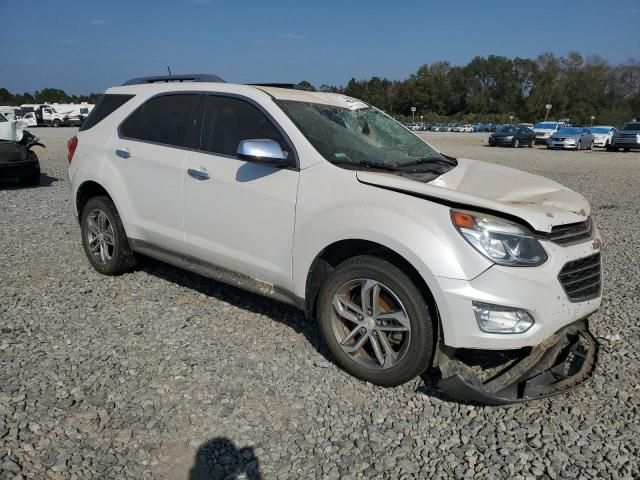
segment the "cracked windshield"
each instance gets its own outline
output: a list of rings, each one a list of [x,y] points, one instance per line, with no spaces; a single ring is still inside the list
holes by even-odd
[[[347,164],[395,169],[422,164],[435,164],[456,166],[455,160],[445,157],[387,115],[372,107],[356,108],[345,108],[331,105],[280,100],[278,104],[292,120],[310,142],[323,157],[332,163]]]

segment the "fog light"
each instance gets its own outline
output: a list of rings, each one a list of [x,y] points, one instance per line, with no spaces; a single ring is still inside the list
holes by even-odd
[[[473,301],[472,303],[477,323],[480,329],[487,333],[501,333],[505,334],[526,332],[534,323],[534,321],[530,314],[525,310],[497,305]]]

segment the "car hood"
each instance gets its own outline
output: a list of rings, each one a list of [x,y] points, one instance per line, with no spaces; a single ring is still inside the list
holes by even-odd
[[[431,200],[491,210],[520,218],[526,222],[534,229],[541,232],[550,232],[553,226],[582,222],[590,216],[590,206],[583,196],[549,179],[507,167],[468,159],[458,159],[458,166],[428,183],[423,183],[386,172],[378,173],[366,171],[357,171],[357,178],[362,183],[410,194],[416,194]]]

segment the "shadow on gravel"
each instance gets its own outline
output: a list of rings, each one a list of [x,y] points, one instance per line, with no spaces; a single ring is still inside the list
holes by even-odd
[[[203,294],[217,299],[253,313],[264,315],[291,328],[297,333],[302,333],[309,342],[328,362],[335,363],[324,343],[315,323],[307,320],[301,310],[281,302],[231,286],[150,258],[145,256],[140,268],[150,274],[189,289],[195,290]]]
[[[201,480],[226,479],[230,480],[240,478],[251,480],[262,480],[259,463],[252,447],[237,448],[232,441],[223,437],[218,437],[209,440],[199,447],[195,457],[195,462],[189,473],[188,480]]]
[[[181,286],[228,303],[253,313],[264,315],[291,328],[297,333],[302,333],[312,346],[323,356],[326,361],[335,365],[335,361],[327,349],[315,323],[306,319],[302,311],[278,301],[249,292],[170,265],[148,257],[144,257],[139,268],[150,274]],[[462,403],[446,395],[439,387],[438,383],[441,378],[440,370],[436,368],[431,368],[421,375],[423,382],[416,391],[447,402]]]
[[[27,189],[43,187],[47,187],[51,186],[54,182],[60,181],[60,178],[51,176],[43,173],[40,177],[40,183],[37,185],[30,185],[32,186],[22,185],[17,178],[7,179],[0,179],[0,190],[6,190]]]

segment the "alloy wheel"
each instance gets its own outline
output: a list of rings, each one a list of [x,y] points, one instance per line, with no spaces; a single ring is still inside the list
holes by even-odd
[[[107,215],[101,210],[96,208],[91,211],[87,217],[87,241],[88,249],[90,253],[99,264],[107,264],[113,256],[115,247],[114,231],[111,223]]]
[[[357,363],[370,369],[388,369],[400,362],[406,353],[410,344],[411,328],[409,317],[406,309],[398,297],[390,288],[375,280],[369,279],[356,279],[343,284],[335,293],[332,304],[331,328],[340,348]]]

